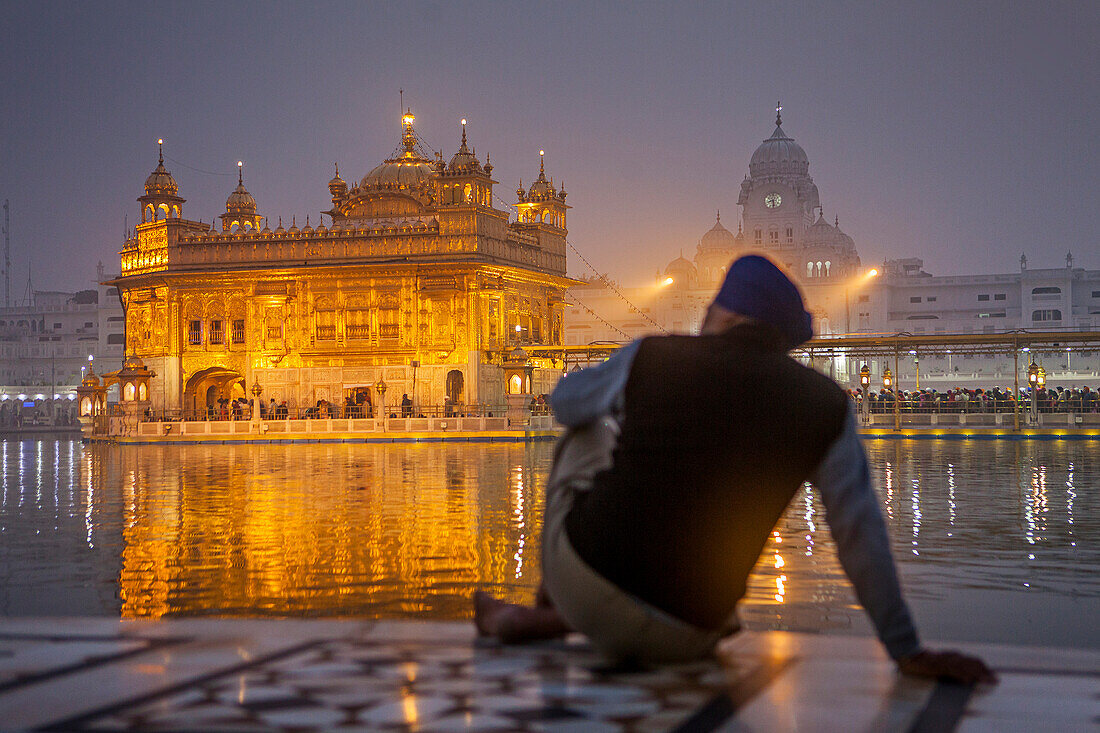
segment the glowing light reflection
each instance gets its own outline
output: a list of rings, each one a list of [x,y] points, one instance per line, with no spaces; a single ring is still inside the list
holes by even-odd
[[[949,525],[953,528],[955,524],[956,512],[955,489],[955,480],[954,465],[949,462],[947,471],[948,479],[948,498],[949,520]],[[946,536],[952,537],[954,532],[949,530]]]
[[[525,526],[526,528],[524,508],[525,504],[524,478],[522,466],[516,466],[513,471],[514,475],[513,485],[514,517],[519,533],[516,552],[512,555],[516,563],[514,574],[514,578],[518,579],[523,575],[524,553],[526,543]]]
[[[912,485],[913,489],[912,494],[912,510],[913,514],[912,537],[912,554],[919,555],[918,543],[922,520],[920,489],[920,478],[913,478]]]

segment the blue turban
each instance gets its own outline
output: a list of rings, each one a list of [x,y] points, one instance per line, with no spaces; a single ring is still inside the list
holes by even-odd
[[[760,321],[778,330],[786,343],[787,348],[793,348],[813,337],[810,313],[805,310],[802,298],[797,287],[778,267],[765,257],[754,255],[746,255],[733,262],[715,299],[716,304],[728,310]]]

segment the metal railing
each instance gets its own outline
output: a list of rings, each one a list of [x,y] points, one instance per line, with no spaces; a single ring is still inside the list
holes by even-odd
[[[998,399],[990,398],[972,398],[965,400],[953,400],[941,398],[924,399],[917,397],[900,396],[898,400],[898,411],[902,413],[915,414],[1013,414],[1018,404],[1020,412],[1026,412],[1032,409],[1031,397],[1022,396],[1018,401],[1010,397]],[[1036,401],[1036,410],[1041,413],[1093,413],[1100,412],[1100,400],[1094,398],[1060,399],[1038,397]],[[888,414],[894,412],[894,397],[890,395],[871,398],[866,410],[872,414]],[[863,399],[857,396],[852,399],[862,408]]]
[[[476,404],[466,405],[387,405],[383,411],[372,405],[338,405],[330,403],[304,407],[283,405],[263,406],[260,413],[260,420],[276,420],[358,419],[401,418],[501,417],[506,415],[509,408],[505,405]],[[172,410],[148,409],[140,417],[142,422],[220,422],[249,421],[252,417],[251,411],[246,405],[236,409],[231,407],[194,410],[176,409]],[[544,405],[534,407],[527,405],[533,415],[550,415],[549,407]]]

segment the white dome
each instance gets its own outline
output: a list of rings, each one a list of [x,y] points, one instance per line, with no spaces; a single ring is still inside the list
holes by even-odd
[[[695,265],[690,261],[680,256],[669,263],[665,270],[665,275],[668,276],[679,274],[687,274],[694,277],[696,273]]]
[[[698,248],[700,252],[704,251],[723,250],[730,250],[735,248],[737,243],[736,236],[722,225],[719,217],[714,226],[703,235]]]
[[[753,154],[750,160],[750,176],[754,177],[783,174],[793,174],[807,175],[809,163],[805,151],[777,125],[771,137],[763,141]]]

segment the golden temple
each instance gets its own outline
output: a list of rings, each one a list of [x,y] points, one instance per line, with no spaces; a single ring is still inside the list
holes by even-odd
[[[505,379],[505,362],[515,367],[521,345],[562,346],[563,293],[574,281],[566,276],[566,192],[546,178],[544,162],[531,188],[517,190],[516,217],[494,205],[492,164],[482,163],[468,145],[464,119],[460,147],[447,164],[441,153],[427,152],[417,135],[410,109],[401,117],[402,139],[395,152],[351,187],[337,173],[329,183],[331,225],[271,227],[239,177],[218,227],[182,218],[184,200],[161,155],[140,199],[141,219],[121,251],[121,274],[109,284],[117,285],[125,312],[127,361],[142,362],[156,374],[149,389],[150,408],[162,412],[203,413],[222,400],[261,394],[261,399],[303,409],[323,400],[340,406],[380,383],[389,387],[372,395],[389,413],[406,393],[418,412],[443,407],[469,410],[504,405],[507,393],[549,393],[563,366],[547,358],[523,361],[529,379]]]

